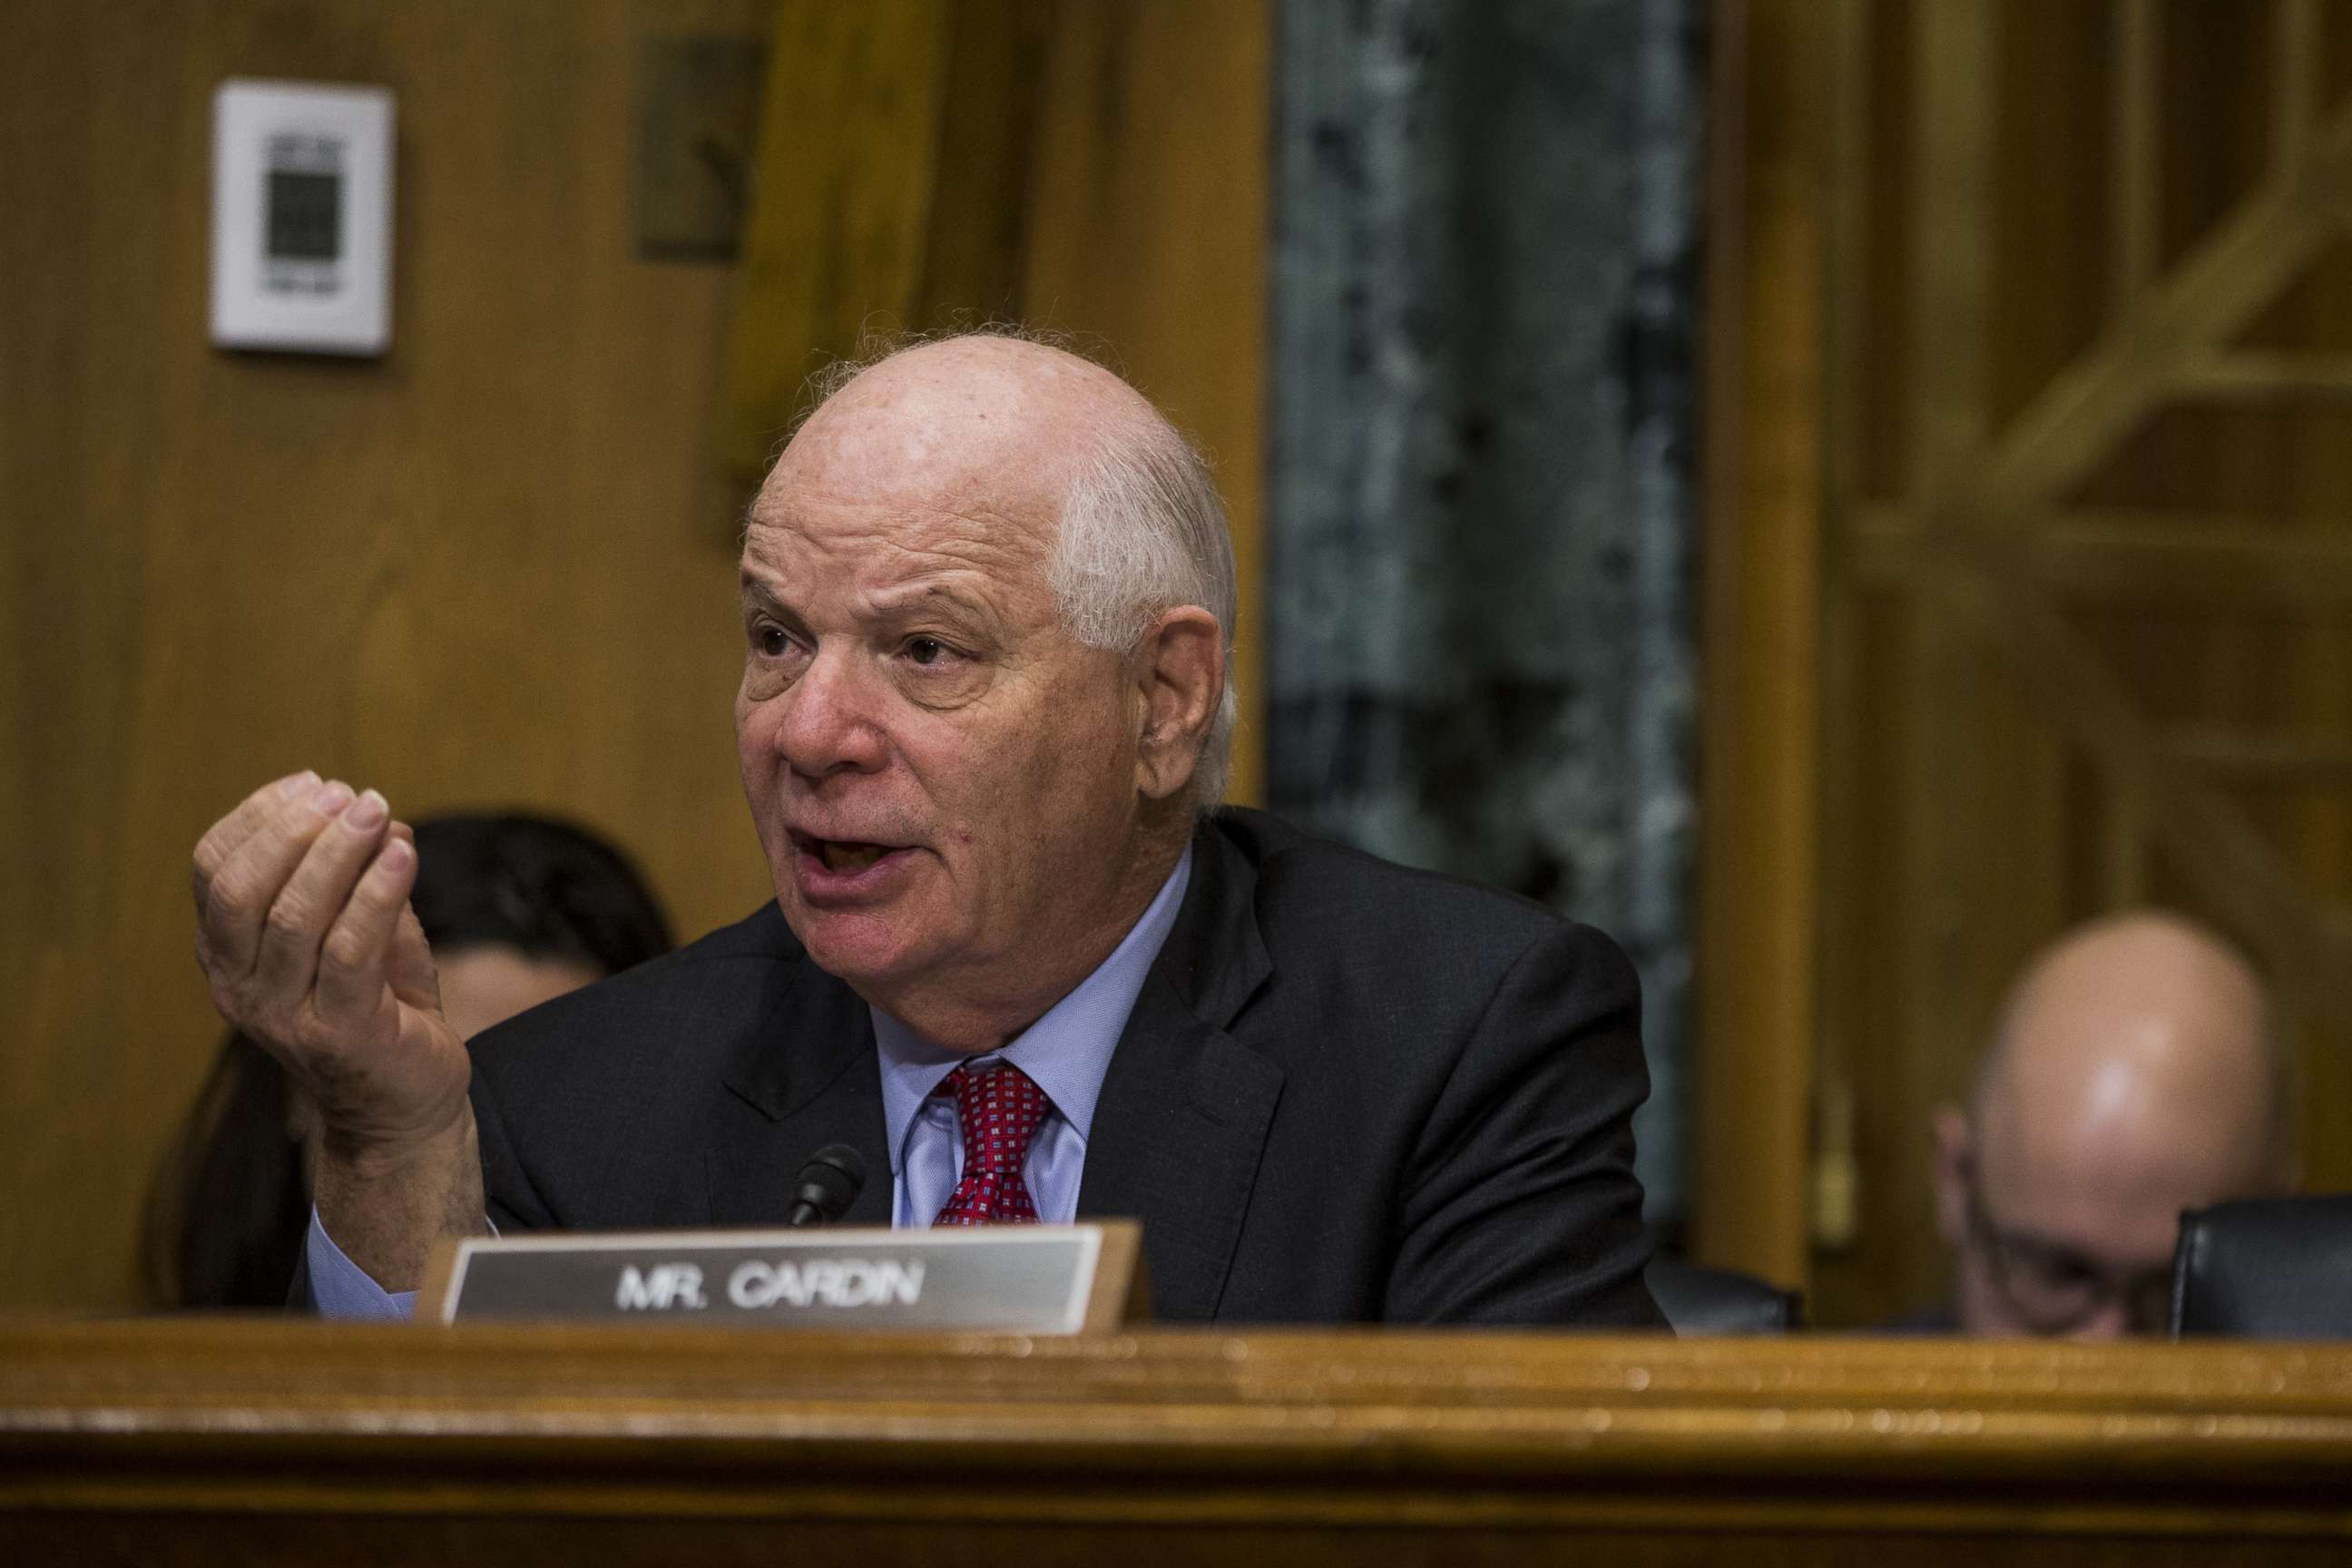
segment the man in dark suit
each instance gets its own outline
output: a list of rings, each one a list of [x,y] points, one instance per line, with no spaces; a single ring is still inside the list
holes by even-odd
[[[482,1036],[470,1059],[435,1006],[429,959],[402,906],[415,864],[382,797],[303,775],[260,791],[206,835],[195,856],[201,952],[220,1007],[310,1084],[323,1111],[310,1263],[326,1301],[413,1287],[436,1238],[500,1226],[755,1224],[780,1219],[798,1163],[826,1142],[859,1146],[875,1172],[849,1217],[910,1226],[1138,1215],[1159,1310],[1173,1319],[1653,1324],[1628,1122],[1645,1090],[1632,973],[1607,939],[1518,901],[1304,839],[1257,814],[1218,810],[1234,705],[1225,676],[1236,592],[1223,511],[1199,457],[1133,389],[1083,360],[1018,338],[961,337],[904,351],[849,378],[796,434],[750,510],[742,564],[745,662],[735,721],[746,791],[776,881],[776,904],[698,944]]]

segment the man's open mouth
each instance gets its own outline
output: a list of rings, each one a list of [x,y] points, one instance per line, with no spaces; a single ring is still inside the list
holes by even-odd
[[[813,855],[829,870],[837,873],[854,873],[870,868],[885,856],[894,852],[898,847],[859,841],[826,839],[794,832],[793,837],[795,846],[801,852]]]

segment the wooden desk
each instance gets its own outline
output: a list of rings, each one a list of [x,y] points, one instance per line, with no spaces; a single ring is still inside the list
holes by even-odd
[[[0,1325],[0,1562],[307,1562],[336,1564],[863,1563],[1511,1564],[1552,1561],[1988,1567],[1991,1564],[2352,1562],[2352,1347],[2093,1347],[1829,1339],[1746,1342],[1482,1335],[1157,1332],[1087,1340],[803,1338],[692,1330],[427,1329],[273,1321]]]

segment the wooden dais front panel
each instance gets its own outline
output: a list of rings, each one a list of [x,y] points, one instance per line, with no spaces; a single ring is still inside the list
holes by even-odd
[[[152,1322],[0,1328],[0,1546],[10,1563],[330,1562],[335,1563],[1855,1563],[1887,1568],[1998,1563],[2321,1563],[2352,1556],[2352,1348],[2077,1346],[1845,1340],[1742,1342],[1460,1334],[1156,1332],[1067,1340],[771,1336],[719,1331],[498,1328],[445,1331],[287,1322]]]

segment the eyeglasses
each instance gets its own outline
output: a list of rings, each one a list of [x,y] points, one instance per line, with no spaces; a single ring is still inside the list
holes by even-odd
[[[2035,1334],[2062,1335],[2077,1331],[2111,1305],[2121,1305],[2132,1332],[2163,1332],[2169,1321],[2171,1271],[2169,1264],[2150,1268],[2120,1270],[2066,1247],[1998,1226],[1989,1215],[1973,1172],[1968,1188],[1969,1230],[1987,1258],[1989,1275],[2020,1321]]]

